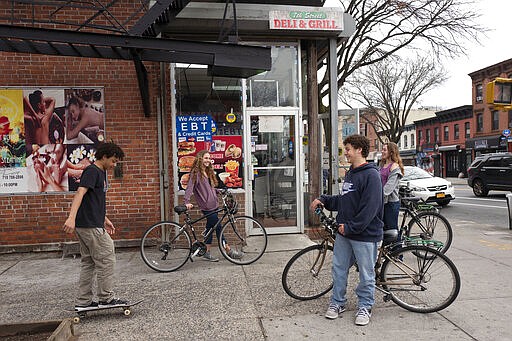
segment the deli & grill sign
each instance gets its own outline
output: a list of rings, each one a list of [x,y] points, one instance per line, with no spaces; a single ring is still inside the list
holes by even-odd
[[[331,31],[343,31],[343,12],[336,9],[314,8],[313,10],[307,11],[292,11],[274,10],[269,12],[269,21],[270,29],[279,30],[307,30],[314,31],[318,30]]]

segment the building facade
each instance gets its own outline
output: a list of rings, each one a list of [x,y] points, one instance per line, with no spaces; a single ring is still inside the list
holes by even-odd
[[[73,46],[71,42],[56,44],[61,38],[52,31],[54,40],[45,45],[38,42],[27,44],[15,42],[1,44],[0,105],[2,125],[2,179],[0,198],[0,252],[18,249],[56,250],[64,242],[75,240],[62,232],[62,225],[67,216],[81,170],[94,160],[95,143],[113,140],[125,150],[126,157],[113,174],[109,174],[108,215],[118,229],[116,240],[135,246],[147,227],[163,219],[178,220],[172,209],[182,202],[191,160],[202,149],[208,150],[215,162],[214,167],[221,181],[235,193],[241,212],[262,219],[269,233],[302,233],[305,226],[304,193],[308,192],[307,159],[322,158],[314,149],[318,144],[312,136],[313,124],[318,124],[318,96],[316,78],[319,62],[337,51],[328,45],[346,32],[344,14],[341,10],[322,9],[323,1],[270,1],[237,3],[238,31],[228,29],[226,39],[254,42],[254,46],[215,43],[221,35],[225,4],[191,1],[183,8],[176,9],[177,3],[164,10],[165,16],[154,16],[163,39],[166,50],[158,53],[144,49],[155,40],[143,40],[146,31],[135,37],[106,36],[97,44],[105,44],[109,39],[119,42],[120,46]],[[29,99],[41,96],[52,122],[45,140],[30,140],[28,132],[37,105]],[[63,174],[56,185],[40,179],[36,164],[43,163],[48,166],[57,154]],[[104,120],[81,129],[75,137],[68,128],[78,126],[71,114],[73,105]],[[0,18],[11,18],[11,13],[34,15],[41,19],[52,12],[51,6],[32,11],[30,4],[14,12],[10,6],[18,2],[0,3]],[[126,23],[140,7],[139,1],[125,0],[110,9],[119,22]],[[253,58],[262,50],[267,50],[271,67],[264,73],[249,72],[259,61]],[[0,23],[1,39],[24,37],[8,19]],[[300,31],[288,25],[290,12],[303,14]],[[329,19],[329,25],[310,21],[312,11]],[[78,18],[67,7],[69,2],[59,14],[61,20]],[[87,7],[82,8],[80,19],[95,18],[95,12]],[[141,50],[139,57],[151,60],[169,56],[169,62],[139,61],[136,55]],[[227,22],[234,23],[233,3],[227,7]],[[321,181],[321,171],[315,180],[310,171],[309,184]],[[75,38],[70,27],[64,27],[67,37]],[[116,60],[131,54],[135,54],[134,60]],[[173,17],[173,22],[161,23],[162,17]],[[133,26],[127,25],[126,31],[136,30],[140,21]],[[133,49],[124,49],[122,44],[132,44]],[[65,147],[64,157],[60,154],[61,144]],[[155,2],[156,10],[162,4]],[[103,18],[102,25],[110,21]]]
[[[469,74],[472,81],[472,92],[473,114],[472,125],[474,129],[470,138],[466,142],[466,149],[471,151],[472,158],[481,154],[506,151],[509,148],[507,144],[507,139],[502,136],[503,130],[512,129],[512,111],[502,109],[486,102],[487,88],[487,84],[498,77],[508,78],[512,78],[512,58],[473,72]]]

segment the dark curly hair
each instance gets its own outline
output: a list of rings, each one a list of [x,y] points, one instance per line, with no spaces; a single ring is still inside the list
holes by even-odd
[[[368,156],[370,147],[370,142],[368,138],[362,135],[355,134],[347,137],[343,142],[344,145],[349,144],[356,149],[357,149],[361,148],[362,150],[361,155],[365,158]]]

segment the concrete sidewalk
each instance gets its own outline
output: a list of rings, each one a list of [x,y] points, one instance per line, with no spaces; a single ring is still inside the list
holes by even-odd
[[[270,236],[269,250],[257,263],[247,266],[236,266],[223,259],[216,264],[198,260],[173,273],[157,273],[148,268],[142,261],[138,251],[119,251],[116,269],[118,296],[129,300],[146,299],[143,303],[133,307],[131,316],[125,318],[120,310],[107,310],[91,313],[75,327],[82,340],[334,340],[353,340],[373,338],[379,340],[512,340],[512,329],[507,311],[512,302],[511,280],[512,247],[507,252],[486,248],[476,241],[482,232],[465,222],[452,224],[459,234],[448,254],[456,264],[464,282],[458,298],[450,307],[438,313],[420,314],[409,312],[390,302],[384,303],[380,293],[376,291],[376,302],[370,324],[365,327],[354,326],[355,300],[353,285],[358,282],[353,273],[350,279],[348,310],[336,321],[326,320],[323,315],[328,304],[329,295],[310,301],[301,302],[287,296],[281,286],[281,273],[286,263],[297,250],[311,243],[304,235]],[[0,324],[31,321],[64,319],[75,315],[65,310],[72,308],[76,292],[80,259],[62,258],[56,254],[13,254],[0,256]]]

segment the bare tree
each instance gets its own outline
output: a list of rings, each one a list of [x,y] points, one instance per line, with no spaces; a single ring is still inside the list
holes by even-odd
[[[355,101],[367,108],[369,113],[376,114],[376,121],[366,120],[377,132],[381,132],[388,140],[396,143],[399,141],[411,109],[417,102],[419,98],[430,90],[443,83],[447,78],[445,70],[432,59],[425,57],[417,57],[413,59],[402,59],[398,57],[393,57],[376,63],[358,71],[347,81],[346,85],[340,92],[340,100],[346,104]],[[377,134],[382,143],[381,134]]]
[[[339,0],[344,11],[352,16],[356,23],[356,29],[354,34],[345,41],[340,37],[337,63],[338,87],[341,88],[349,76],[358,69],[378,62],[406,47],[412,47],[412,43],[420,43],[429,45],[434,53],[439,56],[455,56],[465,53],[464,42],[470,40],[478,40],[479,33],[485,32],[485,29],[474,22],[480,15],[476,11],[475,0]],[[327,94],[328,74],[327,72],[318,86],[322,98]]]

